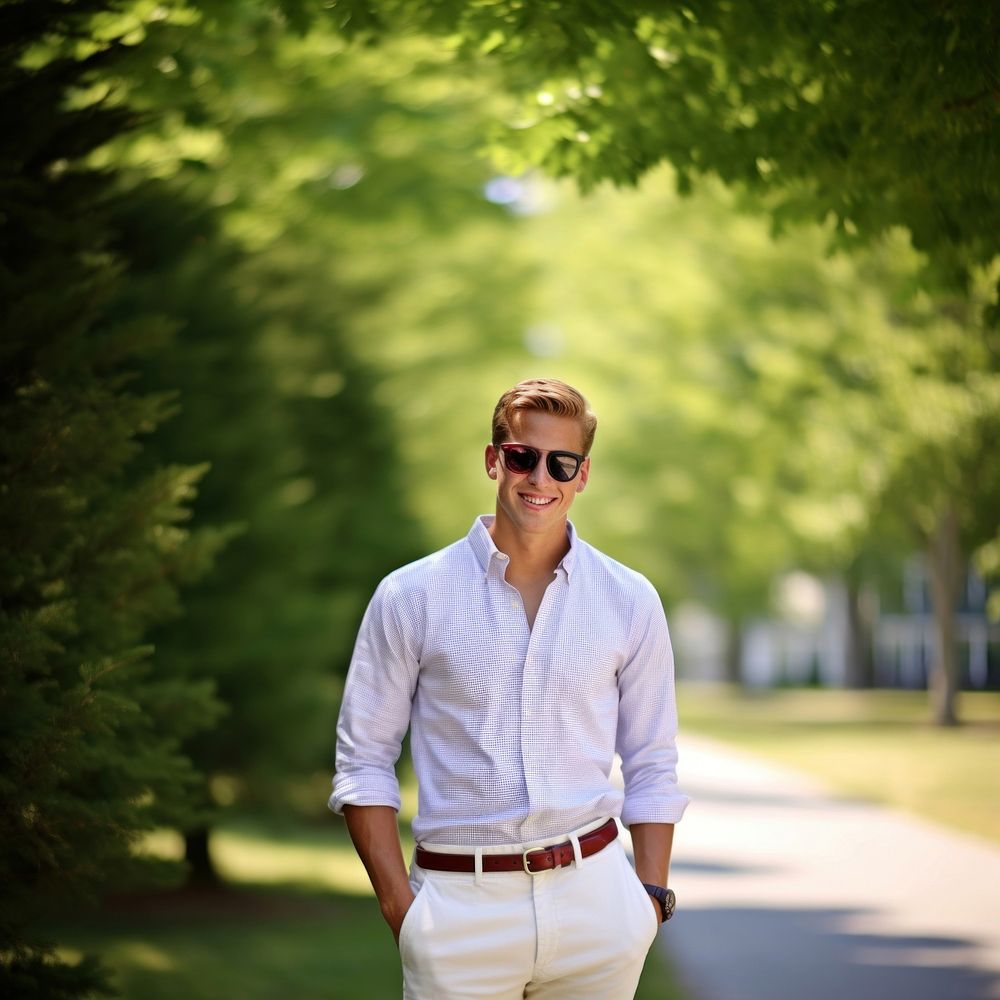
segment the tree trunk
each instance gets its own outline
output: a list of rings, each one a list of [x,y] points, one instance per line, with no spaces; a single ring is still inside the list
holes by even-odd
[[[962,576],[962,564],[957,514],[950,504],[940,515],[928,545],[928,561],[931,596],[935,620],[935,648],[930,681],[933,717],[935,723],[942,726],[958,725],[957,703],[959,687],[959,668],[956,629],[956,607]]]
[[[744,682],[742,668],[743,644],[743,634],[742,623],[741,619],[729,618],[727,622],[726,642],[724,666],[725,674],[725,681],[729,684],[742,687]]]
[[[206,826],[185,832],[185,859],[189,867],[188,885],[203,886],[213,886],[221,883],[221,879],[213,863],[210,850],[210,828]]]
[[[845,683],[848,688],[865,689],[874,687],[875,675],[873,640],[874,626],[870,594],[867,587],[852,573],[848,573],[846,580],[848,632],[847,641],[847,660],[845,674]]]

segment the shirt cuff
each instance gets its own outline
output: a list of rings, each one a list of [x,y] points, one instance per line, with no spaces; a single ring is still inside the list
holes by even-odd
[[[668,798],[655,798],[625,799],[621,817],[622,823],[627,827],[637,823],[663,823],[672,824],[680,821],[690,801],[689,797],[679,793]]]
[[[367,775],[363,776],[337,776],[333,778],[333,791],[328,800],[328,808],[338,814],[342,814],[344,805],[373,806],[389,806],[398,812],[402,806],[397,778]]]

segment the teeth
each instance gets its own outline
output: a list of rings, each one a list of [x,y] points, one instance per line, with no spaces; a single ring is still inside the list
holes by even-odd
[[[534,505],[541,506],[546,505],[552,502],[553,498],[537,498],[525,495],[522,495],[526,501]]]

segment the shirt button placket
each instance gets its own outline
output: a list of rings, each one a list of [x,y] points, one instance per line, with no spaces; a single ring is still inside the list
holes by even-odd
[[[538,622],[536,618],[536,626],[531,633],[522,669],[521,736],[526,788],[531,812],[536,812],[544,803],[545,794],[544,761],[539,751],[540,745],[537,722],[539,711],[539,680],[536,669],[537,658],[532,654],[538,640]]]

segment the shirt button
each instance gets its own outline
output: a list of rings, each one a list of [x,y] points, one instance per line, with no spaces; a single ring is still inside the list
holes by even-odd
[[[511,603],[511,607],[515,609],[516,609],[520,606],[518,601],[512,599]]]

